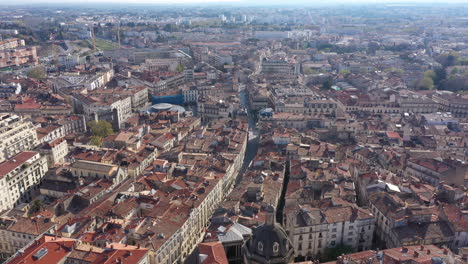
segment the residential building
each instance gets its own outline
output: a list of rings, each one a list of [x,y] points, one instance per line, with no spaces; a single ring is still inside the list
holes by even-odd
[[[34,148],[38,144],[38,140],[36,130],[34,126],[31,122],[26,120],[19,116],[14,114],[0,114],[0,138],[2,139],[0,142],[0,162],[4,161],[9,158],[22,151],[28,150]]]
[[[291,75],[295,73],[295,65],[291,64],[285,60],[279,59],[268,59],[264,58],[261,62],[261,73],[264,74],[278,74]]]
[[[23,151],[0,164],[0,211],[13,208],[22,203],[29,203],[39,192],[39,185],[48,169],[46,157],[41,156],[39,152],[31,151]]]
[[[458,161],[454,160],[448,160],[442,161],[435,159],[414,159],[409,159],[407,162],[407,166],[405,172],[408,176],[413,176],[425,181],[429,183],[437,186],[442,181],[449,184],[455,184],[463,187],[467,171],[467,165]]]
[[[295,256],[299,256],[304,257],[308,256],[319,257],[324,255],[326,248],[333,248],[341,244],[348,245],[356,251],[368,250],[372,247],[372,243],[375,225],[375,220],[372,214],[368,210],[360,208],[353,204],[347,203],[342,204],[314,207],[307,205],[292,206],[285,209],[284,221],[283,225],[294,246]],[[332,197],[331,204],[335,203]]]
[[[47,158],[47,163],[49,168],[53,167],[61,163],[65,163],[65,156],[69,153],[67,141],[63,138],[59,138],[49,143],[45,143],[39,148],[39,152]]]
[[[8,39],[0,42],[0,68],[19,66],[26,64],[30,64],[35,65],[38,63],[38,59],[36,51],[36,47],[29,47],[25,46],[25,41],[18,39]]]
[[[73,101],[75,112],[76,113],[85,115],[88,121],[99,120],[104,120],[110,122],[115,130],[122,128],[124,122],[130,117],[132,109],[132,101],[130,96],[124,95],[124,96],[117,94],[99,94],[93,95],[75,94],[73,97]]]
[[[4,98],[5,99],[13,95],[17,95],[21,93],[22,89],[21,84],[19,83],[14,83],[6,84],[0,83],[0,98]]]

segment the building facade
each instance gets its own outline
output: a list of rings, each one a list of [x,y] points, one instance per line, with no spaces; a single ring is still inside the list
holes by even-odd
[[[21,117],[17,115],[13,114],[0,114],[0,162],[5,161],[5,160],[22,151],[32,149],[38,144],[38,140],[36,130],[34,126],[31,122],[25,120]]]
[[[27,203],[31,202],[35,195],[39,193],[39,185],[43,177],[48,169],[46,157],[41,156],[39,152],[31,151],[24,151],[1,163],[0,164],[0,211],[13,208],[22,203]]]

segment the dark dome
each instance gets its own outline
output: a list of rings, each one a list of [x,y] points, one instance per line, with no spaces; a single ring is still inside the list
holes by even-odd
[[[286,233],[278,223],[275,223],[275,225],[268,225],[264,224],[255,229],[250,245],[251,250],[260,256],[270,259],[275,257],[279,257],[286,256],[288,252],[291,248],[288,237]],[[259,243],[262,243],[263,245],[259,247]],[[263,250],[258,249],[263,246]]]
[[[251,238],[246,242],[245,249],[245,256],[249,262],[247,263],[288,263],[292,258],[294,248],[282,226],[273,220],[268,221],[254,230]],[[274,213],[273,216],[267,216],[267,218],[274,218]]]

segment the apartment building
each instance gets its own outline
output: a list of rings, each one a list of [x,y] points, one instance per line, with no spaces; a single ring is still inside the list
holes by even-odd
[[[77,87],[83,87],[89,91],[104,87],[114,76],[114,69],[107,69],[107,70],[93,74],[89,74],[69,73],[62,74],[54,79],[53,82],[54,89],[58,91],[59,90],[64,88]]]
[[[69,153],[67,141],[63,138],[60,138],[48,143],[43,144],[39,151],[42,154],[47,158],[48,167],[53,167],[56,165],[65,161],[65,156]]]
[[[21,84],[17,83],[13,83],[7,84],[0,83],[0,98],[7,98],[13,95],[17,95],[21,93],[22,89]]]
[[[76,94],[73,97],[73,102],[75,113],[84,114],[88,121],[97,120],[104,120],[110,122],[115,130],[119,130],[123,124],[132,114],[132,101],[130,96],[115,94],[94,94],[92,95]]]
[[[31,151],[24,151],[1,163],[0,164],[0,211],[13,208],[22,203],[29,203],[39,191],[39,185],[43,177],[48,169],[46,157],[41,156],[39,152]]]
[[[468,166],[462,163],[455,160],[447,160],[443,161],[435,159],[423,158],[418,159],[414,158],[408,160],[407,165],[405,172],[407,176],[413,176],[437,186],[442,181],[449,184],[455,184],[460,186],[464,186],[464,181]]]
[[[29,47],[25,46],[25,41],[18,39],[9,39],[4,41],[0,41],[0,68],[19,66],[26,64],[32,64],[36,65],[38,63],[38,59],[36,49],[36,47]]]
[[[22,151],[28,150],[34,148],[38,144],[38,140],[36,130],[34,126],[31,122],[25,120],[21,117],[17,115],[13,114],[0,114],[0,162],[5,161],[5,160]]]
[[[186,75],[183,71],[183,73],[179,73],[170,77],[161,80],[156,83],[152,90],[152,92],[160,92],[165,91],[169,89],[176,88],[186,82]]]
[[[466,95],[456,94],[446,91],[441,91],[431,97],[435,102],[439,104],[439,110],[444,112],[448,112],[452,113],[455,117],[464,118],[468,117],[468,98]]]
[[[25,46],[25,41],[21,39],[13,38],[14,39],[9,39],[2,41],[0,41],[0,50],[11,49],[17,48],[17,47],[21,46]]]
[[[411,98],[403,98],[399,100],[400,108],[401,108],[401,112],[409,113],[424,114],[429,113],[433,113],[438,111],[438,104],[429,98],[425,97],[415,97]]]
[[[74,68],[76,65],[83,64],[86,60],[86,58],[81,56],[78,54],[64,54],[58,56],[58,62],[59,66],[61,66],[65,68],[70,69]]]
[[[295,249],[295,256],[313,256],[318,257],[324,253],[327,248],[333,248],[338,245],[343,244],[350,246],[357,251],[368,250],[371,248],[375,226],[375,220],[372,214],[366,209],[360,208],[353,204],[328,205],[317,208],[311,206],[307,205],[296,205],[285,209],[283,225],[291,240]]]
[[[184,103],[196,103],[198,99],[199,93],[197,87],[193,86],[191,87],[183,87],[182,90],[182,94],[184,99]]]
[[[200,115],[205,120],[217,119],[222,118],[226,118],[230,117],[233,111],[232,106],[223,100],[215,101],[215,98],[211,98],[205,97],[203,98],[199,98],[198,102],[197,103],[197,110]]]
[[[388,247],[399,247],[403,246],[431,244],[442,246],[451,246],[454,240],[454,233],[446,222],[436,217],[439,214],[434,206],[428,207],[427,205],[409,204],[401,199],[396,195],[385,193],[374,193],[369,198],[369,207],[375,218],[376,222],[376,233],[378,244],[384,244]]]
[[[261,63],[261,73],[264,74],[279,74],[290,75],[295,74],[297,70],[295,65],[290,63],[285,60],[279,59],[268,59],[264,58]]]

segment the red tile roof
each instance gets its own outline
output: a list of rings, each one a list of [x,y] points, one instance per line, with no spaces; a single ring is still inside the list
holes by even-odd
[[[34,264],[43,264],[58,263],[69,254],[72,250],[75,243],[74,239],[59,237],[49,236],[45,235],[25,249],[23,254],[17,256],[6,263],[11,264],[21,263]],[[45,252],[45,253],[41,258],[38,251]]]
[[[207,256],[207,258],[201,263],[204,264],[228,264],[228,262],[224,248],[221,242],[217,241],[217,242],[199,243],[199,248],[200,254],[208,255]]]
[[[9,159],[0,164],[0,178],[4,177],[6,175],[13,170],[18,167],[38,153],[39,152],[31,151],[24,151]]]

